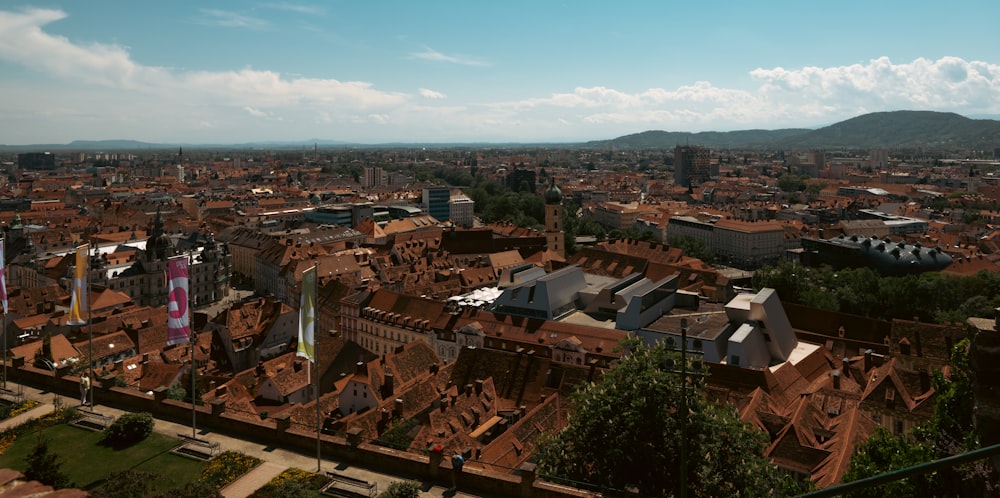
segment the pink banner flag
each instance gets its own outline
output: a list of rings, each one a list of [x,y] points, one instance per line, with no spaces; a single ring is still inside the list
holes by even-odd
[[[188,262],[185,256],[168,259],[168,272],[169,276],[168,287],[168,294],[167,345],[183,344],[189,342],[190,330],[188,307]]]

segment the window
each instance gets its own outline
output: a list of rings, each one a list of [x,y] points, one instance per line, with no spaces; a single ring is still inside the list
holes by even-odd
[[[734,366],[740,366],[740,359],[738,355],[731,355],[730,358],[730,363]]]

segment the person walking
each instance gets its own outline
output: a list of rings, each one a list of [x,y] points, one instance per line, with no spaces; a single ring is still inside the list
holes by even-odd
[[[88,372],[87,374],[85,371],[80,378],[80,403],[83,407],[87,405],[87,399],[89,391],[91,384]]]
[[[463,468],[465,461],[461,454],[456,453],[451,456],[452,472],[452,490],[457,490],[457,486],[459,479],[459,477],[463,471]]]

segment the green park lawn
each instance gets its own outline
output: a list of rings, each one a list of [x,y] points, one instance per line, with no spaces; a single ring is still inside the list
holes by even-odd
[[[40,436],[47,439],[50,452],[56,455],[63,471],[77,488],[91,491],[101,486],[110,473],[130,469],[157,473],[158,477],[153,484],[155,492],[176,488],[197,480],[207,463],[175,455],[169,451],[179,444],[178,440],[155,432],[137,444],[122,449],[118,449],[99,444],[105,433],[91,431],[66,424],[58,424],[18,436],[11,446],[0,457],[0,468],[11,468],[23,472],[26,467],[26,457],[36,444]]]

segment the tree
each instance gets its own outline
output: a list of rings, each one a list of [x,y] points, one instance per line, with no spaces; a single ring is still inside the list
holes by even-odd
[[[681,249],[686,256],[696,258],[707,264],[713,264],[715,259],[715,255],[705,242],[697,238],[689,236],[678,236],[671,239],[670,244],[672,246]]]
[[[708,401],[700,392],[700,379],[688,378],[686,390],[688,412],[686,431],[682,431],[681,405],[685,387],[677,374],[664,368],[668,359],[677,360],[677,354],[662,345],[647,347],[630,340],[631,354],[625,356],[619,365],[604,374],[600,380],[583,388],[573,397],[573,412],[564,431],[543,437],[538,450],[539,473],[590,483],[605,488],[636,490],[640,496],[677,496],[681,488],[680,475],[682,439],[688,441],[688,488],[692,497],[710,496],[771,495],[782,490],[786,482],[777,469],[762,455],[768,441],[767,434],[741,421],[733,407]]]
[[[140,496],[147,496],[154,481],[161,477],[157,474],[152,472],[130,469],[110,473],[101,486],[91,491],[91,498],[130,498]]]
[[[36,480],[57,489],[72,487],[73,485],[69,480],[68,476],[61,471],[61,465],[56,454],[50,452],[47,439],[40,437],[31,451],[26,458],[26,464],[25,477],[29,480]]]
[[[954,346],[951,355],[951,376],[947,378],[939,371],[934,374],[935,409],[931,419],[906,434],[894,436],[881,427],[857,450],[843,479],[848,482],[881,474],[963,453],[981,447],[974,425],[974,400],[968,353],[969,341],[963,340]],[[851,497],[913,496],[918,497],[959,496],[996,496],[1000,486],[989,462],[980,461],[909,477],[907,479],[852,493]]]

